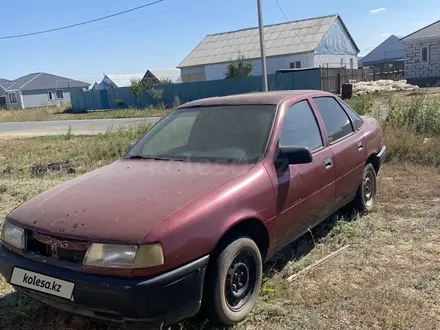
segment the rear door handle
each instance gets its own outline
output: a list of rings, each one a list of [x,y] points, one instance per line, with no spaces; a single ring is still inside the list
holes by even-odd
[[[358,142],[357,145],[358,150],[361,151],[363,150],[363,143],[362,142]]]
[[[326,169],[330,169],[332,166],[332,162],[331,158],[326,158],[324,161],[324,165]]]

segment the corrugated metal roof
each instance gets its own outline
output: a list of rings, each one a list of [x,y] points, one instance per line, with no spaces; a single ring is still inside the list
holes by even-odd
[[[181,77],[180,70],[178,69],[151,69],[147,71],[150,71],[158,80],[170,79],[173,83],[177,83],[181,82]]]
[[[438,21],[433,23],[417,31],[416,31],[401,39],[401,41],[407,42],[408,41],[421,39],[430,38],[435,38],[440,37],[440,20]]]
[[[330,16],[308,19],[266,26],[264,27],[266,56],[275,56],[307,52],[312,51],[316,49],[334,21],[339,18],[339,15],[330,15]],[[240,55],[242,55],[249,59],[259,58],[260,54],[259,33],[258,28],[251,28],[247,29],[216,34],[206,36],[199,44],[178,66],[178,68],[201,65],[225,62],[235,59]]]
[[[41,72],[37,72],[39,73],[34,73],[18,78],[14,80],[7,86],[7,90],[40,90],[62,88],[86,88],[90,85],[87,83],[71,79],[64,77],[54,75]],[[5,87],[6,83],[1,86]]]
[[[112,81],[117,87],[130,87],[131,85],[131,81],[134,80],[141,80],[144,76],[144,74],[109,74],[105,76]]]
[[[389,60],[393,60],[404,59],[404,48],[403,44],[397,36],[393,35],[389,37],[365,56],[361,59],[358,59],[360,65],[365,65],[371,63],[380,62]]]

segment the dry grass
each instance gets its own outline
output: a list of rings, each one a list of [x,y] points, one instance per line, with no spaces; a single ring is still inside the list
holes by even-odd
[[[440,262],[438,258],[440,251],[438,216],[440,212],[440,170],[432,168],[388,165],[382,173],[378,209],[375,213],[359,217],[335,215],[313,231],[315,246],[309,234],[277,255],[266,267],[265,281],[257,307],[247,320],[232,329],[265,329],[437,329],[440,321]],[[0,280],[0,329],[118,329],[118,325],[107,324],[68,314],[18,296],[4,280]],[[0,186],[2,193],[2,214],[21,201],[58,182],[61,179],[30,179],[9,182],[6,187]],[[350,249],[291,283],[286,282],[286,277],[346,244],[351,244]],[[217,329],[208,323],[199,319],[186,321],[179,325],[176,329]]]
[[[257,306],[250,317],[242,323],[232,328],[237,330],[268,329],[438,329],[440,322],[440,229],[438,217],[440,213],[440,168],[420,165],[440,165],[440,137],[433,137],[423,145],[425,135],[387,127],[384,134],[390,151],[390,162],[381,174],[378,210],[372,214],[360,216],[344,213],[335,215],[277,255],[266,266],[264,283]],[[148,127],[140,127],[91,137],[66,136],[25,139],[0,139],[0,220],[17,205],[53,185],[117,159],[123,152],[126,145],[141,135]],[[17,295],[4,279],[0,279],[0,329],[85,329],[118,329],[122,327],[67,314]],[[286,282],[286,277],[302,269],[346,244],[351,244],[350,249],[291,283]],[[32,175],[32,165],[69,161],[76,173],[61,172]],[[175,329],[218,329],[204,320],[196,319],[180,323]]]
[[[0,109],[0,122],[18,122],[41,121],[68,120],[95,119],[131,118],[156,117],[163,117],[169,110],[161,108],[156,108],[134,109],[136,108],[119,109],[104,111],[94,111],[83,113],[72,113],[69,108],[63,107],[50,107],[46,108],[40,108],[12,110],[8,110]]]

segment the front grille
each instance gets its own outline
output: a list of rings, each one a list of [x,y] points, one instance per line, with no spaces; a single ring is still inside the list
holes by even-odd
[[[26,251],[29,252],[46,257],[51,257],[60,260],[75,263],[82,263],[88,248],[89,243],[85,241],[69,239],[55,236],[38,233],[39,232],[29,231],[27,237],[27,246]]]

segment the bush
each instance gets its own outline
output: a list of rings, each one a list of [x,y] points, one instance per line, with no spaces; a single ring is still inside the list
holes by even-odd
[[[403,162],[407,162],[420,165],[435,166],[440,166],[440,96],[418,95],[411,96],[396,95],[384,100],[388,104],[389,112],[384,122],[379,115],[379,100],[372,95],[365,95],[353,97],[348,103],[358,114],[363,115],[367,114],[376,117],[381,123],[384,134],[385,143],[388,148],[388,152],[387,161]]]
[[[365,115],[369,114],[373,112],[374,102],[375,104],[373,95],[369,94],[363,94],[365,95],[356,96],[347,101],[351,108],[356,111],[359,115]]]
[[[436,135],[440,135],[440,97],[436,96],[416,96],[412,97],[392,97],[389,101],[389,113],[385,124],[394,128],[404,128],[409,131],[419,134]]]

